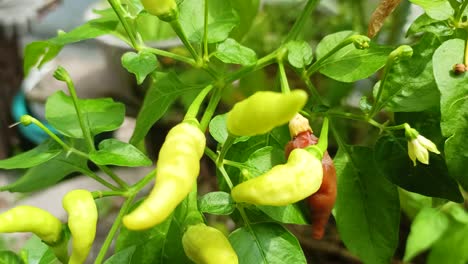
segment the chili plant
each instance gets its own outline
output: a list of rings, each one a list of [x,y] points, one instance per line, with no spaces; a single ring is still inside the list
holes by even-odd
[[[313,24],[322,25],[315,10],[319,0],[307,0],[292,17],[294,23],[279,23],[283,29],[275,47],[258,49],[258,0],[239,1],[188,0],[140,1],[108,0],[110,9],[95,11],[101,16],[67,32],[59,32],[55,38],[29,43],[25,48],[24,73],[55,58],[65,45],[107,34],[120,38],[133,50],[122,55],[122,66],[135,76],[138,83],[149,83],[129,143],[107,138],[95,146],[95,137],[101,133],[118,129],[124,120],[126,106],[109,98],[79,99],[72,79],[62,66],[55,71],[54,77],[66,84],[69,94],[59,91],[50,96],[46,104],[46,120],[59,134],[52,133],[40,120],[27,115],[21,118],[19,126],[37,126],[51,137],[35,148],[0,162],[1,169],[27,169],[16,182],[1,187],[1,191],[30,192],[54,185],[72,172],[78,172],[103,184],[103,191],[76,191],[87,196],[66,199],[64,203],[71,220],[61,226],[56,218],[34,207],[20,207],[1,214],[0,232],[33,232],[41,238],[18,255],[10,251],[0,251],[0,257],[18,263],[49,258],[80,263],[84,261],[93,242],[97,217],[94,200],[110,196],[122,196],[125,200],[93,263],[216,263],[218,256],[231,263],[307,263],[297,237],[284,224],[314,225],[314,238],[319,239],[326,233],[325,225],[332,209],[338,232],[346,248],[365,263],[390,263],[399,243],[400,213],[402,209],[413,221],[403,260],[407,261],[429,249],[428,263],[465,263],[468,259],[468,215],[463,204],[468,186],[468,149],[464,143],[468,134],[468,90],[466,68],[468,63],[467,0],[409,0],[425,12],[411,23],[404,43],[386,45],[378,31],[400,1],[382,1],[370,19],[368,35],[363,35],[362,17],[355,15],[348,31],[334,31],[314,43]],[[121,178],[114,166],[126,167],[153,166],[141,145],[151,128],[166,114],[175,101],[192,93],[183,121],[169,132],[153,171],[132,185]],[[148,46],[141,38],[141,24],[134,22],[140,17],[153,15],[170,25],[187,51],[177,53]],[[202,195],[198,194],[197,183],[202,155],[213,165],[213,181],[217,181],[217,190]],[[208,226],[208,215],[224,215],[236,225],[224,235]],[[157,59],[168,59],[184,66],[176,69],[162,68]],[[135,197],[154,180],[153,191],[139,203]],[[276,75],[276,81],[253,82],[259,75]],[[349,103],[346,96],[352,92],[361,96],[359,103]],[[87,166],[91,163],[110,177],[102,178]],[[359,88],[366,82],[375,84],[368,93]],[[361,0],[352,9],[366,14]],[[395,14],[392,20],[398,32],[402,26]],[[197,74],[196,80],[183,77],[188,71]],[[347,91],[334,100],[329,94],[342,93],[344,87]],[[35,248],[42,248],[42,254],[28,254]],[[45,214],[43,225],[33,218]],[[72,253],[66,249],[70,238],[73,245]],[[321,131],[316,138],[311,129]],[[108,252],[114,240],[115,249]],[[309,198],[309,208],[303,203]]]

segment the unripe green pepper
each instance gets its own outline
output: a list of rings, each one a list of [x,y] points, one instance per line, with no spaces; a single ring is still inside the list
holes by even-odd
[[[196,181],[199,173],[200,166],[199,162],[204,152],[206,141],[204,133],[196,126],[190,123],[183,122],[177,125],[170,130],[160,150],[157,165],[155,185],[148,197],[133,211],[123,218],[123,223],[128,229],[135,230],[140,230],[149,228],[163,222],[174,210],[181,201],[188,195]]]
[[[88,255],[94,241],[96,232],[96,228],[98,217],[98,213],[94,199],[91,193],[86,190],[73,190],[65,195],[62,201],[64,209],[68,212],[68,226],[70,230],[73,241],[72,244],[72,253],[70,257],[69,264],[80,264],[84,263]]]
[[[275,166],[267,172],[255,178],[246,181],[234,187],[231,192],[232,198],[237,202],[244,202],[259,205],[283,206],[297,202],[309,196],[318,191],[322,183],[323,173],[321,160],[306,150],[302,149],[294,149],[290,154],[287,163]]]
[[[1,214],[0,215],[0,233],[23,232],[32,232],[47,244],[54,245],[61,241],[62,235],[62,224],[59,219],[48,212],[42,209],[36,207],[23,205],[15,207]]]
[[[223,233],[215,228],[207,226],[204,224],[196,224],[188,227],[182,238],[182,242],[185,253],[191,260],[197,264],[238,264],[238,257],[228,240]]]
[[[141,0],[142,3],[146,11],[151,14],[156,16],[160,19],[164,21],[169,22],[174,20],[177,19],[178,15],[178,8],[177,4],[175,0]]]
[[[288,123],[293,118],[297,112],[303,108],[307,100],[307,92],[300,90],[294,90],[286,94],[269,91],[261,91],[240,102],[236,103],[231,111],[227,115],[227,129],[232,135],[239,136],[250,136],[262,134],[269,132],[275,127]]]

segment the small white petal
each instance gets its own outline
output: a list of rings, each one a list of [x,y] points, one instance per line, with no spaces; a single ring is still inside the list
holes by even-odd
[[[428,163],[429,165],[429,154],[427,150],[424,146],[422,146],[418,140],[415,140],[414,145],[415,151],[415,155],[418,160],[422,163],[427,165]]]
[[[408,141],[408,154],[410,158],[413,162],[413,165],[416,166],[416,157],[414,147],[414,141],[416,140],[410,140],[412,141]]]
[[[440,154],[439,150],[438,150],[436,145],[430,140],[424,137],[425,136],[418,135],[417,139],[421,145],[425,147],[428,150],[434,153],[439,154]]]

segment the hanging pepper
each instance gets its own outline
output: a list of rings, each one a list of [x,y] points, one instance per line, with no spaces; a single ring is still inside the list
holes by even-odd
[[[206,141],[204,133],[195,124],[184,122],[177,125],[170,130],[160,150],[157,165],[156,179],[154,187],[148,197],[133,211],[123,218],[123,223],[128,229],[135,230],[141,230],[150,228],[164,221],[174,210],[181,201],[188,195],[196,181],[200,168],[200,160],[204,152]]]
[[[333,162],[327,151],[325,152],[322,160],[323,180],[319,190],[308,198],[308,204],[311,211],[311,214],[313,229],[312,235],[314,239],[320,239],[323,237],[325,229],[336,199],[337,191],[336,171]],[[305,148],[312,145],[317,145],[318,139],[313,133],[309,125],[308,120],[298,114],[290,123],[289,127],[293,139],[285,147],[285,154],[287,158],[294,149]]]

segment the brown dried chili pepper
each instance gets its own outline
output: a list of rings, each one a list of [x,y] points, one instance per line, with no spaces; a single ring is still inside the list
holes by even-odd
[[[337,192],[337,188],[336,171],[333,162],[327,151],[325,152],[322,160],[323,178],[322,183],[318,191],[312,195],[308,197],[308,204],[311,211],[311,219],[313,228],[312,235],[313,239],[322,239],[330,215],[335,203]],[[294,129],[299,127],[290,122],[290,130],[293,138],[285,147],[285,154],[287,158],[292,150],[298,148],[305,148],[311,145],[317,145],[318,139],[313,133],[308,125],[308,121],[304,118],[305,122],[307,121],[307,126],[305,126],[307,130],[299,132]],[[304,130],[304,124],[302,124],[298,130]],[[295,126],[292,128],[291,125]]]

